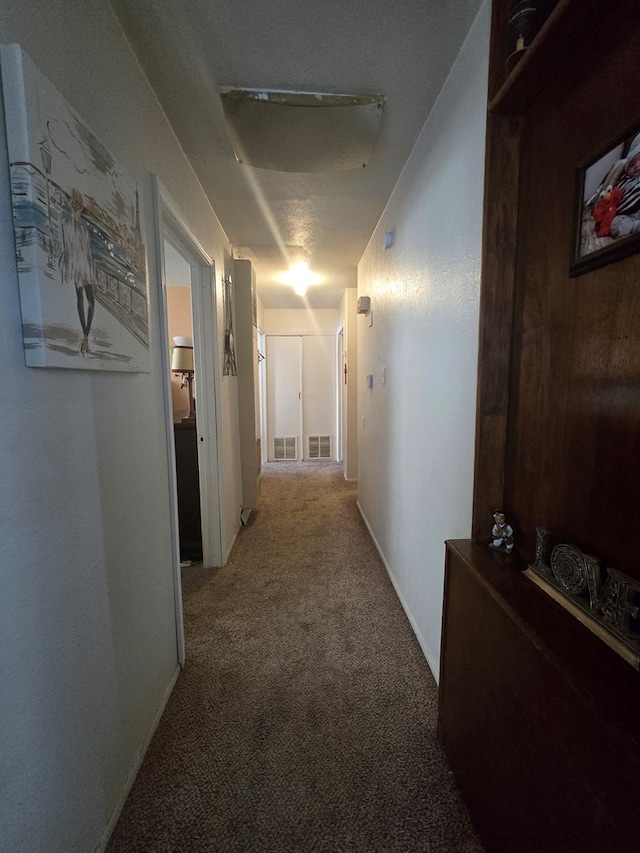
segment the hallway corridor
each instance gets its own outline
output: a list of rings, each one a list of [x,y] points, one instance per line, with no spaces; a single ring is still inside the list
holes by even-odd
[[[183,583],[187,660],[110,841],[108,853],[201,853],[356,853],[482,853],[436,738],[437,692],[431,673],[356,507],[356,485],[345,481],[338,463],[271,463],[265,466],[259,508],[248,526],[241,529],[228,564],[219,570],[185,569]]]

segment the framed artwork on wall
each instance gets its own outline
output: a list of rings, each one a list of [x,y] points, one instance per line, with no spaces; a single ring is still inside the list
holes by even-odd
[[[570,276],[576,276],[633,254],[640,249],[640,125],[636,124],[602,148],[578,169],[575,211],[576,224],[570,271]]]
[[[97,370],[146,372],[150,371],[148,301],[145,248],[141,231],[138,189],[135,183],[18,45],[3,45],[0,51],[6,120],[12,207],[26,366]]]

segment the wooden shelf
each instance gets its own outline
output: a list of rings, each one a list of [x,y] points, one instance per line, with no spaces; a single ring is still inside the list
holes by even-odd
[[[640,726],[637,710],[640,705],[640,674],[576,619],[567,617],[566,610],[523,573],[528,564],[516,554],[508,557],[494,552],[485,544],[480,544],[467,540],[451,540],[446,543],[449,553],[461,559],[471,573],[513,622],[541,652],[554,668],[562,672],[563,676],[591,704],[597,707],[608,719],[613,720],[636,750],[640,750]]]
[[[498,114],[523,115],[542,90],[562,68],[584,36],[596,26],[598,19],[607,15],[607,5],[598,0],[559,0],[522,58],[489,103],[489,112]]]

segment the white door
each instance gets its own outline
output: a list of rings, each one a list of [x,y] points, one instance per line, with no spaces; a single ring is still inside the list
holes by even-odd
[[[336,335],[311,335],[307,336],[268,336],[266,348],[267,392],[267,439],[269,460],[335,459],[337,450],[336,441]]]
[[[336,335],[312,335],[303,337],[303,370],[302,391],[303,413],[303,458],[314,459],[337,459],[336,432]]]
[[[302,426],[302,377],[301,373],[302,355],[302,340],[300,336],[268,336],[266,350],[267,388],[267,437],[269,461],[280,460],[298,460],[302,458],[301,448]]]

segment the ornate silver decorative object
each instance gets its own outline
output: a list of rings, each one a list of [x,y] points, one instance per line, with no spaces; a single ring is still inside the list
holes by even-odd
[[[549,568],[545,563],[545,558],[548,551],[549,531],[541,527],[536,527],[536,539],[535,568],[543,574],[548,572]]]
[[[524,573],[605,642],[636,669],[640,669],[640,635],[637,631],[638,625],[636,621],[640,613],[640,582],[615,569],[608,568],[603,578],[597,559],[571,544],[559,544],[549,553],[550,532],[540,526],[537,530],[535,561]]]
[[[580,550],[570,545],[558,545],[553,551],[551,557],[551,567],[553,575],[560,586],[569,593],[579,594],[587,590],[587,574],[584,556]]]

